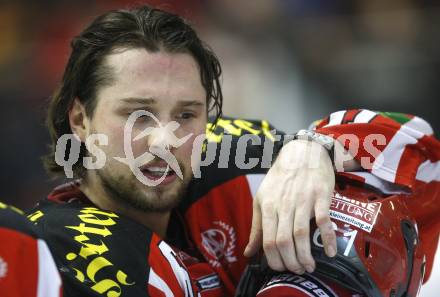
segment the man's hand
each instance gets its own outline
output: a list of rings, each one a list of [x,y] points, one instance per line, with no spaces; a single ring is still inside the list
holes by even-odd
[[[311,273],[315,267],[315,262],[311,254],[309,221],[314,216],[320,230],[326,254],[332,258],[336,253],[336,237],[329,216],[330,203],[335,184],[335,176],[330,158],[326,150],[319,143],[303,140],[296,140],[288,143],[281,150],[278,157],[260,186],[254,201],[252,227],[249,242],[243,255],[250,257],[256,253],[262,245],[270,267],[277,271],[289,270],[295,273],[301,274],[306,270]]]

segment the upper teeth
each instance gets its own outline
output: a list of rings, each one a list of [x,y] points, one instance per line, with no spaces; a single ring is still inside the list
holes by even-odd
[[[167,172],[167,167],[148,167],[148,170],[152,172],[164,173]]]

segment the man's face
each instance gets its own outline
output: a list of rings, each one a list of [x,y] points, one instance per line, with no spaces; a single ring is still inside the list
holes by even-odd
[[[199,68],[191,54],[179,53],[169,53],[162,51],[155,53],[148,52],[144,49],[128,49],[108,55],[104,63],[112,70],[113,81],[110,86],[101,87],[97,93],[97,103],[93,118],[90,122],[89,133],[102,133],[108,136],[108,145],[100,148],[106,153],[107,159],[105,166],[98,171],[89,171],[88,175],[95,174],[96,180],[100,182],[109,197],[137,209],[148,211],[167,211],[176,206],[192,177],[191,158],[194,138],[205,132],[206,122],[206,93],[201,83]],[[125,157],[124,144],[124,130],[128,117],[137,110],[146,110],[155,116],[164,127],[173,120],[180,125],[173,133],[179,139],[189,134],[193,134],[184,144],[176,148],[170,147],[171,152],[177,160],[183,175],[183,181],[171,170],[167,171],[164,181],[156,186],[148,186],[139,181],[127,165],[117,161],[113,157]],[[157,129],[137,141],[132,140],[148,127],[157,127],[157,123],[150,117],[146,116],[137,119],[132,130],[131,145],[135,159],[148,151],[152,146],[163,147],[172,143],[171,135]],[[168,163],[155,155],[154,159],[140,166],[143,176],[154,181],[163,176]]]

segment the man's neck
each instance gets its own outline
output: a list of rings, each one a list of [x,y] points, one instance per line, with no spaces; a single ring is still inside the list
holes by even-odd
[[[99,181],[97,180],[95,175],[88,175],[88,182],[82,182],[80,185],[80,189],[88,198],[93,204],[102,209],[111,211],[126,216],[143,225],[158,235],[162,238],[165,238],[168,224],[170,216],[170,212],[146,212],[121,203],[116,200],[109,197]]]

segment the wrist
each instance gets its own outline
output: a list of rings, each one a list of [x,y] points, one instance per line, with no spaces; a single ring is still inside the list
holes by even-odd
[[[329,157],[331,161],[332,165],[334,165],[334,151],[335,143],[336,141],[331,137],[324,134],[319,133],[315,131],[307,130],[300,130],[299,132],[294,135],[293,139],[296,140],[304,140],[312,142],[320,145],[326,150]]]
[[[318,143],[313,141],[301,139],[295,139],[297,140],[292,140],[285,144],[281,150],[277,160],[284,168],[292,169],[293,168],[306,168],[310,169],[319,168],[329,168],[333,172],[333,166],[332,161],[325,147]]]

